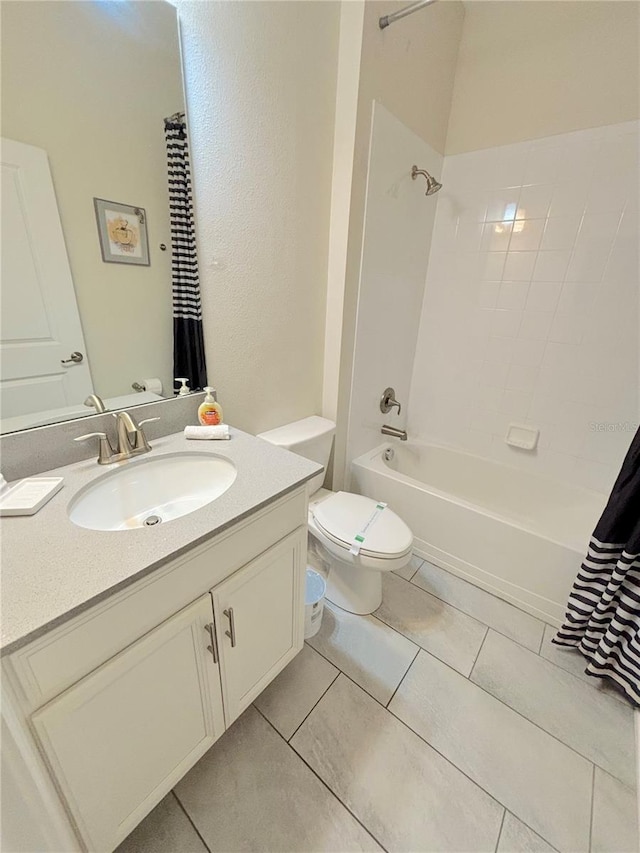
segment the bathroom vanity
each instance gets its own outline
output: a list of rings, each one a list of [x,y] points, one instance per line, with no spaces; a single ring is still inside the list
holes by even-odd
[[[34,517],[2,519],[4,615],[2,629],[4,780],[21,793],[9,817],[20,831],[31,823],[43,835],[50,850],[112,851],[192,766],[302,647],[307,533],[307,481],[321,470],[321,466],[233,429],[230,442],[198,442],[197,451],[226,458],[238,470],[234,483],[219,497],[197,511],[155,526],[109,531],[80,528],[69,519],[69,504],[106,471],[90,459],[55,471],[65,478],[65,488]],[[146,459],[195,450],[180,434],[157,439]]]

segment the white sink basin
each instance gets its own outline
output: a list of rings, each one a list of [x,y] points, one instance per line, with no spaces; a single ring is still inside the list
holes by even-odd
[[[70,503],[68,511],[71,521],[81,527],[97,530],[123,530],[156,525],[191,513],[220,497],[234,483],[237,473],[235,465],[226,458],[209,453],[184,452],[122,463],[114,470],[107,473],[79,491]]]

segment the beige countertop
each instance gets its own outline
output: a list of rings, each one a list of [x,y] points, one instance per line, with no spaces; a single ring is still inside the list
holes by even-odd
[[[68,518],[68,505],[78,490],[117,466],[100,466],[92,459],[45,472],[42,476],[64,476],[64,487],[34,516],[0,518],[1,575],[2,589],[0,648],[2,654],[9,653],[199,544],[214,536],[275,499],[293,490],[322,470],[322,466],[231,427],[231,438],[227,441],[187,441],[181,432],[153,440],[151,453],[139,458],[143,460],[166,453],[185,451],[217,454],[231,460],[237,468],[237,476],[231,487],[213,502],[189,514],[156,526],[117,531],[97,531],[78,527]]]

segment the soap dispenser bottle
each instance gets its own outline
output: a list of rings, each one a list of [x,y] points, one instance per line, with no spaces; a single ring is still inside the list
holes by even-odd
[[[216,399],[216,390],[210,387],[205,387],[204,390],[206,394],[205,399],[198,409],[198,417],[200,424],[207,426],[217,425],[223,423],[223,413],[222,408],[218,403]]]

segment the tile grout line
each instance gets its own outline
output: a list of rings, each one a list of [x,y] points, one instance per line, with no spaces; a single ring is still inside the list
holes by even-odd
[[[368,828],[351,810],[322,778],[281,734],[262,712],[257,707],[256,710],[283,741],[286,745],[294,754],[302,762],[327,790],[343,807],[385,853],[389,852]],[[330,689],[338,676],[336,677],[328,689]]]
[[[520,646],[530,651],[537,652],[513,637],[506,634],[493,626],[489,625],[477,616],[466,611],[446,599],[439,596],[434,592],[426,589],[418,584],[413,582],[413,578],[419,573],[420,569],[409,580],[393,573],[397,577],[440,601],[460,613],[474,620],[480,624],[511,640]],[[457,579],[494,598],[498,601],[514,609],[520,613],[540,623],[543,627],[541,645],[544,637],[544,626],[550,624],[545,622],[537,617],[530,614],[513,604],[488,591],[474,585],[469,582],[457,577],[445,569],[440,570],[446,572]]]
[[[498,853],[498,850],[503,829],[507,811],[506,807],[504,807],[502,818],[494,850],[494,853]]]
[[[464,615],[474,620],[480,624],[485,626],[489,630],[515,643],[522,648],[540,657],[544,661],[548,664],[565,673],[577,679],[583,683],[588,683],[583,679],[570,670],[562,666],[549,658],[548,658],[541,654],[542,649],[544,642],[544,626],[549,626],[555,630],[559,630],[555,626],[541,620],[536,617],[529,614],[525,611],[523,611],[515,605],[514,605],[509,602],[505,601],[492,593],[485,590],[479,587],[475,587],[485,593],[495,598],[499,601],[512,607],[522,613],[541,623],[543,626],[543,630],[542,637],[540,643],[539,651],[537,652],[513,637],[506,634],[495,627],[487,624],[477,617],[465,611],[454,605],[445,599],[441,598],[434,593],[427,590],[417,584],[413,584],[413,581],[407,581],[407,579],[397,575],[399,577],[406,582],[411,584],[421,590],[441,601]],[[623,694],[616,692],[618,691],[613,691],[609,694],[607,691],[607,695],[611,695],[611,698],[615,699],[621,704],[626,707],[629,707],[629,703]],[[436,655],[431,652],[427,652],[439,660],[443,660]],[[602,681],[602,685],[598,684],[598,688],[607,685],[607,682]],[[472,586],[475,586],[467,581],[465,581],[459,578],[463,583],[467,583]],[[394,628],[392,629],[409,639],[406,635],[402,634]],[[445,568],[440,570],[444,572],[448,572]],[[594,689],[599,692],[596,688],[594,683]],[[424,651],[429,651],[422,647]],[[425,562],[429,564],[426,560],[422,562]],[[380,621],[384,621],[377,617]],[[436,566],[437,569],[441,567]],[[441,662],[446,663],[445,660]],[[434,563],[429,565],[435,565]],[[604,772],[610,772],[605,770]],[[452,575],[454,577],[458,576]],[[389,625],[388,627],[393,627]],[[384,623],[385,625],[388,623]]]
[[[343,675],[355,685],[365,692],[369,697],[382,707],[386,707],[380,700],[367,690],[367,688],[362,685],[357,683],[354,679],[341,669],[337,664],[332,661],[324,654],[316,649],[315,647],[311,646],[320,656],[339,670],[339,674]]]
[[[388,710],[388,706],[393,699],[396,693],[402,684],[405,678],[409,672],[420,651],[420,647],[419,646],[414,656],[406,670],[402,676],[399,682],[388,701],[384,707]]]
[[[491,629],[487,627],[479,648],[474,660],[472,667],[467,678],[471,681],[474,670],[480,655],[486,639]]]
[[[418,652],[414,658],[409,668],[410,669],[418,655],[421,651],[428,655],[445,666],[453,672],[468,681],[484,693],[521,718],[532,725],[540,731],[560,744],[571,751],[574,754],[586,761],[590,764],[594,764],[594,762],[555,735],[548,731],[539,724],[527,717],[519,711],[509,705],[490,691],[478,683],[471,680],[471,673],[468,677],[465,676],[445,661],[439,658],[434,654],[423,648],[418,645]],[[367,688],[358,683],[331,660],[312,646],[322,657],[334,666],[339,669],[341,673],[347,677],[351,681],[379,704],[383,707],[394,713],[388,706],[394,697],[400,684],[395,689],[392,698],[388,701],[387,705],[383,704],[379,699],[371,694]],[[600,768],[605,772],[617,779],[620,782],[628,787],[627,783],[614,774],[604,768]],[[393,631],[406,639],[405,635],[395,629],[390,626],[387,626]],[[556,665],[551,661],[547,661],[548,663],[565,672],[567,671]],[[536,653],[529,649],[523,646],[520,646],[535,655]],[[496,630],[487,625],[487,635],[489,630]],[[401,679],[402,682],[408,673],[408,669]],[[375,618],[382,624],[387,625],[376,617]],[[567,673],[575,678],[579,678],[571,673]],[[410,730],[414,731],[409,725],[405,723]],[[499,636],[507,636],[502,634]],[[422,738],[427,743],[429,742]],[[548,659],[542,658],[546,661]],[[394,714],[398,720],[399,718]],[[415,732],[413,733],[417,734],[419,733]],[[453,766],[458,766],[454,764]]]
[[[333,664],[337,671],[335,675],[331,680],[329,684],[315,703],[299,724],[288,738],[284,738],[288,744],[298,731],[325,696],[341,673],[341,670]]]
[[[468,780],[472,784],[477,788],[485,793],[489,798],[495,802],[506,811],[510,811],[496,796],[491,793],[463,770],[456,764],[446,755],[439,750],[431,743],[424,737],[419,733],[414,730],[408,723],[396,714],[387,706],[383,705],[380,701],[373,696],[363,687],[359,684],[352,678],[348,674],[341,670],[327,658],[319,652],[318,653],[326,660],[333,665],[339,670],[339,674],[345,678],[358,689],[364,693],[381,707],[389,713],[399,723],[408,731],[418,738],[424,744],[431,749],[445,761],[447,765],[448,765]],[[524,819],[514,813],[514,816],[522,823],[533,832],[541,837],[551,847],[555,850],[557,849],[539,832],[535,830],[526,823]],[[310,766],[311,771],[317,776],[334,796],[342,802],[327,784],[318,775]],[[425,652],[426,654],[430,654],[423,649],[419,648],[414,659],[402,679],[402,681],[407,674],[413,663],[421,651]],[[299,754],[291,744],[283,738],[285,741],[291,748],[301,759],[306,765],[308,763]],[[324,693],[322,699],[324,697],[335,683],[337,679],[337,676],[330,686]],[[275,728],[273,725],[260,710],[256,708],[259,712],[267,721],[275,730]],[[366,831],[379,843],[375,837],[367,828],[364,824],[362,824]],[[462,675],[451,667],[448,667],[459,675]],[[572,747],[562,744],[569,749]],[[492,697],[498,701],[497,697]],[[521,716],[517,711],[515,713]],[[283,736],[278,732],[281,738]],[[320,703],[318,702],[314,708]],[[390,698],[389,703],[392,702]],[[349,810],[347,806],[344,807]],[[310,714],[306,717],[310,716]],[[523,717],[523,719],[527,719]],[[447,664],[444,665],[448,666]],[[357,818],[354,819],[358,820]],[[395,690],[394,693],[395,696]]]
[[[545,659],[541,654],[544,643],[546,628],[544,626],[537,654],[544,659]],[[549,623],[545,623],[545,626],[548,624]]]
[[[571,746],[563,741],[558,737],[545,729],[543,727],[503,701],[481,685],[469,679],[464,679],[479,689],[488,696],[498,702],[505,708],[514,713],[526,722],[530,724],[586,762],[590,765],[599,767],[602,771],[607,773],[628,788],[629,787],[626,783],[613,773],[595,764],[591,759],[586,757]],[[465,678],[464,676],[448,664],[422,648],[421,651],[438,661],[460,677]],[[390,712],[399,719],[392,709],[389,708]],[[407,723],[404,724],[411,728]],[[419,733],[415,732],[420,738]]]
[[[536,621],[543,625],[549,624],[542,619],[517,606],[517,605],[501,597],[494,593],[468,581],[428,560],[424,559],[422,564],[430,565],[452,577],[464,584],[467,584],[483,593],[490,596],[527,617]],[[414,574],[409,582],[420,589],[429,592],[418,584],[414,583],[414,579],[421,570],[422,566]],[[450,602],[433,592],[429,593],[438,598],[456,609],[460,609]],[[467,614],[478,621],[483,621],[467,613]],[[460,612],[466,613],[465,610]]]
[[[590,813],[589,834],[589,851],[593,850],[592,849],[592,845],[594,809],[595,791],[595,782],[596,766],[594,763],[592,771],[591,801]]]
[[[174,788],[171,792],[176,800],[180,808],[183,812],[194,830],[204,846],[208,853],[212,853],[211,849],[210,849],[205,840],[201,834],[187,810],[178,796]]]
[[[449,765],[463,776],[476,787],[483,792],[506,811],[508,811],[529,829],[540,837],[555,850],[557,850],[541,833],[533,829],[521,817],[506,806],[493,794],[485,788],[477,781],[470,776],[436,747],[420,734],[412,729],[407,722],[398,716],[389,708],[387,708],[390,714],[409,731],[417,737],[445,761]]]

